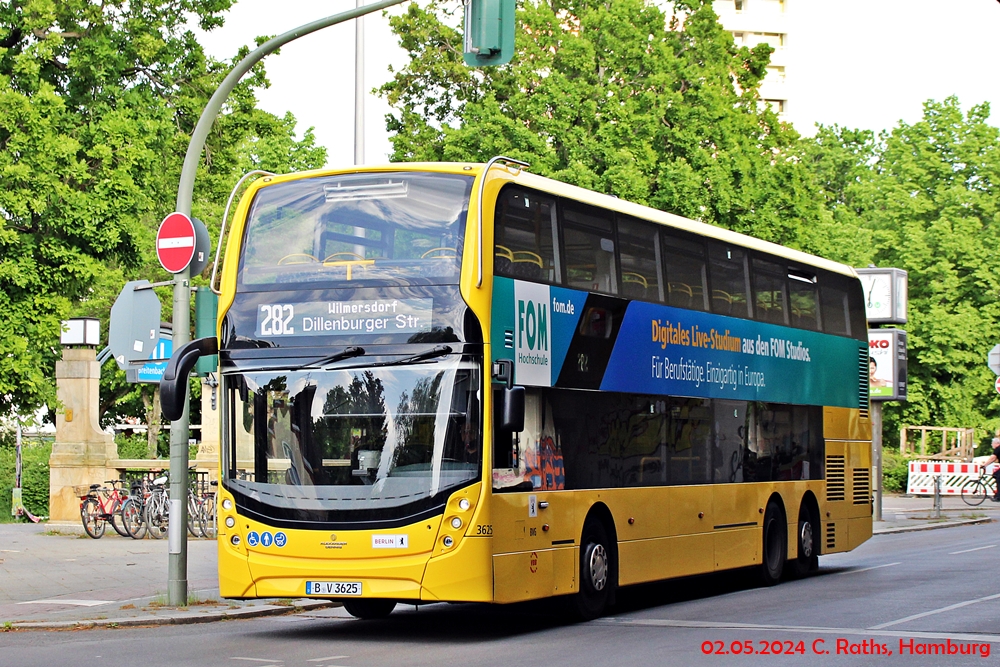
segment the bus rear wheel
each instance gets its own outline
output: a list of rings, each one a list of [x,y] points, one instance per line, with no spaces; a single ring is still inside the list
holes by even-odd
[[[396,606],[395,600],[379,599],[354,599],[352,600],[344,600],[343,604],[346,611],[353,616],[360,619],[381,619],[389,616]]]
[[[760,579],[765,586],[773,586],[780,582],[787,555],[787,541],[785,517],[781,507],[776,501],[772,500],[767,504],[764,516],[763,528],[762,563],[760,573]]]
[[[797,557],[788,563],[791,576],[801,577],[818,570],[819,540],[819,534],[818,523],[814,518],[808,507],[804,506],[800,509],[797,531]]]
[[[580,544],[580,581],[579,592],[573,597],[573,611],[575,616],[582,620],[591,620],[602,615],[607,607],[615,584],[613,554],[607,531],[601,521],[590,519],[585,523]]]

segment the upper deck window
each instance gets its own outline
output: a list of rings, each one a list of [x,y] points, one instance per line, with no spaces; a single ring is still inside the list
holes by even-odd
[[[457,284],[459,279],[467,210],[473,177],[432,173],[399,172],[341,175],[294,180],[264,187],[256,195],[249,214],[240,268],[240,282],[244,285],[347,282]]]

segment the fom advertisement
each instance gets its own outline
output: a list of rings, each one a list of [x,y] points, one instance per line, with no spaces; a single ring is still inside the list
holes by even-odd
[[[600,390],[833,406],[859,408],[859,381],[867,376],[858,370],[868,362],[867,344],[853,339],[799,329],[637,301],[629,302],[619,323],[611,322],[599,329],[581,324],[584,312],[593,319],[592,301],[609,299],[579,291],[498,277],[494,279],[493,357],[514,359],[516,383],[529,386],[577,386],[568,371],[586,359],[567,359],[569,350],[595,349],[578,343],[581,337],[601,338],[610,351],[601,367],[587,370],[600,373]]]

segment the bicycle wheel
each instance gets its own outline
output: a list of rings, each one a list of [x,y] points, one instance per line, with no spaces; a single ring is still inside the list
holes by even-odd
[[[166,493],[162,491],[154,491],[149,501],[146,506],[145,517],[147,529],[147,534],[154,539],[162,539],[166,534],[167,530]]]
[[[81,507],[81,518],[84,529],[89,536],[94,539],[98,539],[103,536],[105,529],[105,523],[102,509],[96,498],[87,498],[83,503]]]
[[[209,493],[204,497],[202,505],[203,513],[203,535],[209,539],[215,539],[217,535],[215,497],[214,493]]]
[[[124,525],[121,514],[121,510],[124,504],[120,498],[116,498],[113,503],[110,510],[109,510],[110,522],[114,530],[122,537],[131,537]]]
[[[963,500],[970,506],[977,506],[984,502],[987,494],[987,485],[980,479],[974,479],[966,482],[960,489],[960,494]]]
[[[142,539],[146,533],[146,526],[141,505],[137,499],[131,497],[126,499],[121,508],[121,515],[122,523],[128,535],[134,539]]]
[[[187,528],[192,537],[198,538],[202,536],[201,521],[201,511],[200,504],[194,493],[188,490],[187,521]]]

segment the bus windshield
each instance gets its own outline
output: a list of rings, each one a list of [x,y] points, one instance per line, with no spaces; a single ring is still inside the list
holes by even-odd
[[[224,376],[226,410],[229,414],[224,453],[228,487],[264,504],[292,511],[327,511],[380,510],[423,501],[480,477],[480,388],[479,365],[456,355],[417,365],[322,370],[272,371],[233,373]]]
[[[294,180],[263,187],[253,200],[246,229],[239,276],[242,285],[293,284],[350,281],[352,286],[358,282],[399,283],[457,284],[472,176],[410,172],[395,172],[328,176]]]

